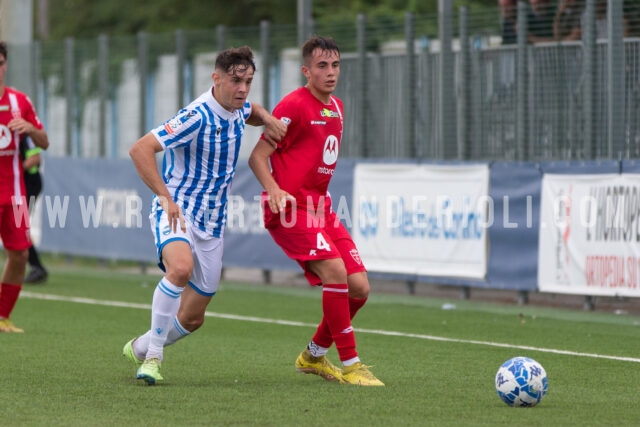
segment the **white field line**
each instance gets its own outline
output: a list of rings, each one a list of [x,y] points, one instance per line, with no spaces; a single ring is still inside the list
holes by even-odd
[[[640,358],[624,357],[589,353],[584,353],[562,350],[485,341],[460,339],[434,336],[430,335],[371,329],[356,328],[355,331],[362,333],[436,341],[489,346],[558,354],[582,357],[605,359],[627,362],[640,363]],[[117,301],[99,300],[90,298],[62,296],[22,291],[20,297],[37,299],[70,302],[85,304],[150,310],[151,306],[147,304],[141,304]],[[266,318],[219,313],[206,311],[205,316],[225,319],[292,326],[316,328],[317,324]]]

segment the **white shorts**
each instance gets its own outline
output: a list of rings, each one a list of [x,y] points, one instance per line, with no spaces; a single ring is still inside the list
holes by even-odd
[[[186,242],[190,245],[194,261],[194,267],[189,284],[199,294],[210,297],[216,294],[219,283],[222,269],[223,240],[206,233],[186,221],[186,232],[179,227],[174,233],[169,225],[166,213],[159,206],[156,211],[151,213],[150,217],[151,229],[153,233],[157,250],[159,267],[166,272],[162,259],[162,251],[165,245],[173,241],[181,240]]]

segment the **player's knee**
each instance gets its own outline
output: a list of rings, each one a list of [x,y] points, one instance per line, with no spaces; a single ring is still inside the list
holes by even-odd
[[[317,261],[310,263],[311,269],[314,273],[320,277],[323,283],[345,283],[347,280],[347,274],[345,265],[341,259],[331,259],[327,260]]]
[[[177,285],[182,284],[187,284],[191,277],[192,271],[193,266],[188,263],[175,263],[169,268],[167,272],[167,276],[171,282]]]
[[[365,288],[367,289],[357,289],[352,292],[350,292],[350,296],[353,298],[360,299],[367,299],[369,295],[369,288]]]
[[[28,260],[28,250],[23,250],[25,251],[20,251],[20,256],[21,262],[25,263],[26,264]]]
[[[182,326],[188,330],[188,331],[193,332],[198,329],[203,325],[204,321],[204,316],[194,316],[185,319],[181,321]]]
[[[360,299],[364,299],[368,298],[370,292],[370,288],[367,281],[366,285],[360,285],[352,287],[351,285],[349,288],[349,296],[353,298]]]
[[[365,272],[353,274],[348,277],[349,291],[349,296],[353,298],[362,299],[368,298],[370,291],[370,285]]]
[[[7,255],[8,261],[9,262],[15,265],[26,265],[26,264],[28,260],[28,250],[18,251],[10,250],[12,251],[7,251]]]

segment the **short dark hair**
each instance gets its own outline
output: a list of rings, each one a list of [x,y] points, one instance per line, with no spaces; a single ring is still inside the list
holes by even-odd
[[[251,67],[255,73],[256,67],[254,62],[252,49],[247,46],[243,46],[238,48],[231,48],[221,51],[216,58],[215,67],[216,69],[223,70],[228,73],[233,71],[233,69],[239,66],[247,67]]]
[[[4,56],[5,60],[7,59],[7,46],[6,42],[2,41],[0,41],[0,54]]]
[[[302,48],[302,52],[303,62],[308,65],[309,60],[312,58],[314,50],[319,47],[323,52],[328,51],[336,51],[340,57],[340,51],[338,46],[334,39],[330,37],[312,36],[303,44]]]

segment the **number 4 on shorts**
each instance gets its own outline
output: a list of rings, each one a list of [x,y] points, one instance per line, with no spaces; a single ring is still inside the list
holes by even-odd
[[[330,252],[331,251],[331,247],[330,246],[323,236],[321,232],[317,233],[317,249],[320,250],[325,250]]]

